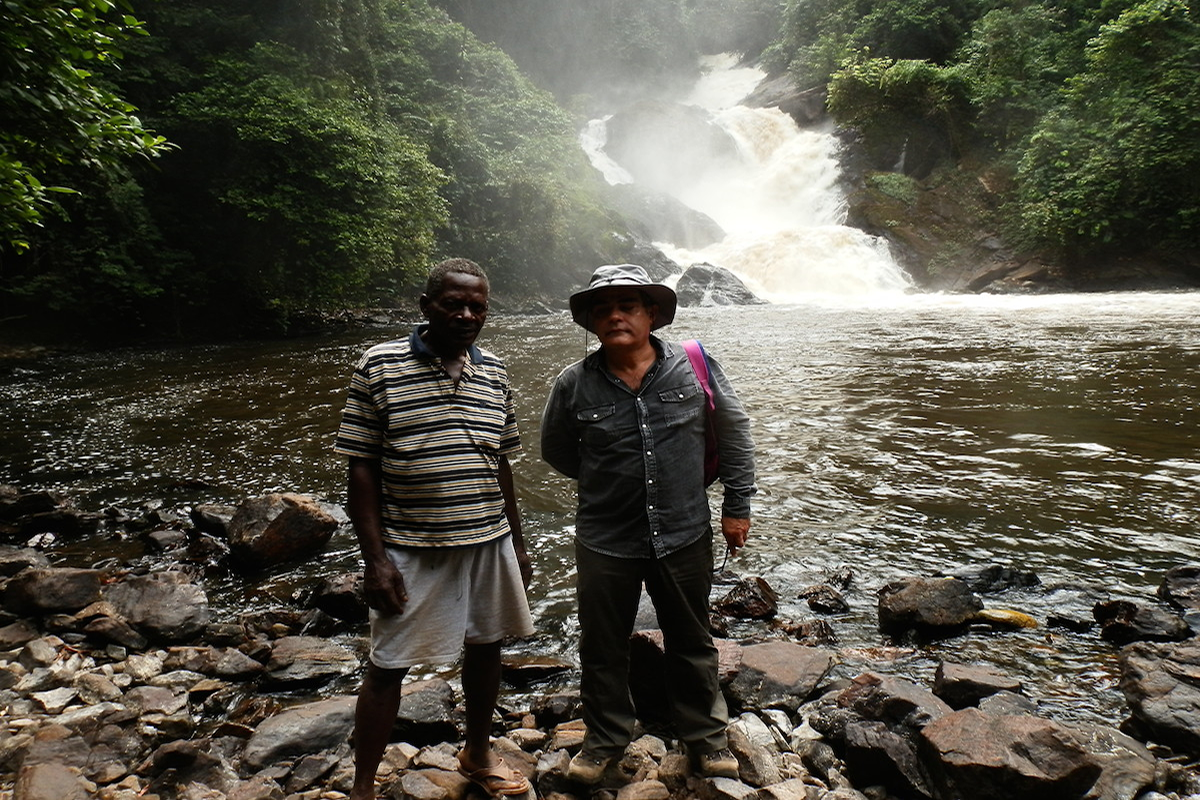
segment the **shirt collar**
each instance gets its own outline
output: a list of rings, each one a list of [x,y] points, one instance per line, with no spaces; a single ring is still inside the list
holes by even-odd
[[[421,335],[428,327],[428,323],[421,323],[414,326],[409,338],[411,350],[416,355],[427,360],[440,360],[440,357],[429,348]],[[482,353],[476,345],[472,344],[467,349],[469,360],[473,363],[481,363],[483,359]]]

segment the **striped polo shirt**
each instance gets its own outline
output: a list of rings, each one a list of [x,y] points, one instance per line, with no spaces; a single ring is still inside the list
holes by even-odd
[[[498,458],[521,450],[512,394],[506,369],[497,356],[471,345],[457,386],[419,336],[426,326],[418,325],[407,339],[384,343],[368,349],[355,368],[334,449],[340,455],[381,459],[383,492],[382,517],[385,544],[407,547],[469,546],[487,542],[510,534],[498,477]]]

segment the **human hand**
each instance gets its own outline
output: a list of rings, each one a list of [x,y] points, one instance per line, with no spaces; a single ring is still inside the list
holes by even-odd
[[[376,564],[368,564],[364,571],[364,597],[368,606],[386,615],[402,614],[408,599],[403,576],[391,561],[385,558],[383,562]]]
[[[721,529],[731,555],[736,555],[738,550],[746,545],[751,521],[747,518],[735,518],[723,516],[721,520]]]

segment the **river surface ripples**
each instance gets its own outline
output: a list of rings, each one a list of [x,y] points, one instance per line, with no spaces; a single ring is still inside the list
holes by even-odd
[[[840,641],[843,674],[852,675],[869,665],[929,681],[939,658],[991,664],[1027,680],[1029,695],[1064,718],[1119,720],[1124,708],[1116,683],[1115,649],[1092,632],[1074,633],[1044,625],[1067,596],[1055,587],[1086,587],[1104,596],[1150,602],[1166,568],[1200,559],[1196,501],[1200,480],[1200,328],[1200,294],[1169,293],[999,297],[900,295],[859,303],[680,310],[671,338],[700,338],[731,375],[753,420],[760,479],[750,546],[728,566],[744,576],[761,575],[778,590],[783,618],[813,618],[798,592],[844,564],[854,571],[847,614],[829,619]],[[344,502],[344,463],[330,452],[351,367],[364,347],[404,333],[399,327],[284,341],[61,355],[6,369],[0,412],[0,481],[64,492],[85,509],[131,508],[159,498],[178,510],[200,502],[232,503],[268,491],[297,491]],[[493,315],[480,343],[504,357],[513,378],[526,452],[514,465],[536,577],[529,593],[540,633],[521,649],[573,659],[576,637],[571,546],[574,487],[538,459],[537,417],[556,372],[585,353],[585,338],[566,315]],[[1042,585],[984,597],[987,606],[1025,611],[1044,624],[1013,633],[980,631],[930,644],[893,646],[876,629],[876,591],[898,575],[929,575],[992,563],[1034,571]],[[279,602],[323,574],[359,567],[353,536],[342,531],[325,559],[261,579],[221,578],[209,595],[220,615]],[[142,557],[139,543],[107,537],[49,545],[50,558],[67,567]]]

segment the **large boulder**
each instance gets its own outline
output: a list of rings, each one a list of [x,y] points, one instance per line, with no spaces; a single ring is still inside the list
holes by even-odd
[[[186,574],[175,571],[133,576],[107,586],[104,591],[104,599],[114,607],[123,619],[152,639],[169,642],[187,641],[203,631],[211,616],[207,596],[202,586],[192,582]]]
[[[721,306],[762,304],[766,302],[759,298],[732,272],[726,268],[705,263],[691,265],[678,280],[675,288],[680,306]]]
[[[1177,643],[1136,642],[1123,648],[1118,657],[1121,670],[1120,688],[1125,697],[1131,713],[1131,727],[1146,738],[1194,755],[1200,755],[1200,637]]]
[[[247,499],[240,505],[228,524],[229,541],[235,566],[246,569],[260,569],[312,556],[323,551],[339,524],[338,520],[321,507],[313,498],[301,495],[273,493],[262,497]]]
[[[741,101],[741,105],[765,108],[774,107],[791,116],[800,127],[808,127],[819,124],[826,118],[826,92],[823,86],[803,90],[787,73],[766,78],[748,95]]]

